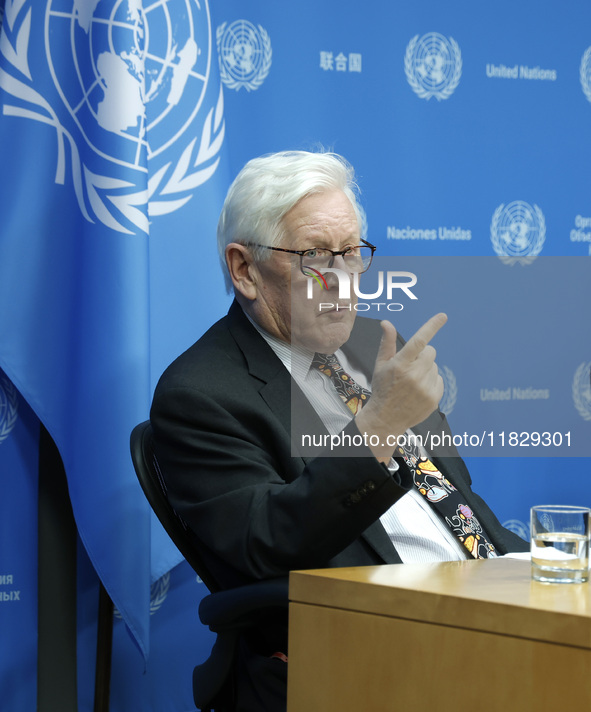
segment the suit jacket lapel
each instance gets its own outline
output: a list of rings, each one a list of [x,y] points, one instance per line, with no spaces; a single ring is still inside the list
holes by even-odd
[[[329,433],[301,390],[295,383],[281,361],[249,321],[238,304],[234,301],[229,312],[229,328],[247,363],[250,375],[260,382],[260,395],[285,428],[287,434],[292,438],[292,412],[303,413],[307,428],[312,432]]]

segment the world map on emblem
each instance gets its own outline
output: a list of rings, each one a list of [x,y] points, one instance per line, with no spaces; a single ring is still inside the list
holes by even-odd
[[[428,36],[421,41],[417,49],[417,54],[415,62],[416,71],[424,83],[431,88],[439,86],[445,81],[446,77],[449,73],[450,63],[450,56],[445,43],[438,35],[434,34]]]
[[[545,239],[545,221],[542,212],[536,205],[532,206],[525,202],[518,200],[510,203],[506,206],[501,205],[495,212],[491,226],[491,238],[493,242],[493,246],[497,254],[515,257],[539,254]]]
[[[515,533],[527,542],[530,538],[530,526],[524,522],[516,519],[512,519],[505,521],[502,525],[506,528]]]
[[[90,147],[98,154],[117,163],[140,169],[145,163],[146,154],[151,158],[162,152],[182,134],[196,115],[203,101],[211,67],[211,42],[208,3],[191,0],[165,0],[143,3],[139,0],[51,0],[47,7],[45,41],[48,64],[56,87],[67,110]],[[69,46],[69,57],[63,50]]]
[[[431,32],[421,37],[417,35],[408,44],[405,59],[405,69],[408,81],[417,95],[427,100],[434,96],[437,100],[447,99],[453,92],[459,83],[462,67],[461,53],[459,47],[453,38],[447,38],[436,32]]]
[[[220,71],[222,79],[229,88],[237,89],[244,87],[249,91],[258,88],[268,74],[271,64],[272,53],[270,40],[267,32],[259,24],[258,29],[250,22],[246,20],[237,20],[228,25],[224,23],[217,28],[217,45],[219,57]]]

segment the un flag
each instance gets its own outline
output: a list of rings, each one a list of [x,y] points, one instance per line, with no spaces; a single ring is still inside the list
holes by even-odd
[[[213,53],[209,4],[167,0],[143,9],[137,1],[95,0],[16,0],[6,3],[0,39],[0,183],[0,365],[50,433],[62,455],[79,534],[95,568],[143,653],[147,654],[150,583],[180,561],[180,556],[153,520],[135,477],[129,454],[129,432],[147,416],[155,379],[171,359],[194,340],[217,313],[211,294],[220,287],[210,275],[217,271],[212,239],[200,244],[195,235],[214,235],[214,226],[228,181],[221,163],[225,128],[223,98]],[[210,310],[201,317],[199,303],[207,298]]]

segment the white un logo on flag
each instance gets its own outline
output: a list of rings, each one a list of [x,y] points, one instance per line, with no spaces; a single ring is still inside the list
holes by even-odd
[[[191,199],[191,192],[210,178],[216,170],[224,134],[222,91],[214,87],[214,97],[208,91],[211,63],[210,20],[207,0],[198,4],[184,0],[164,0],[144,8],[136,0],[93,0],[48,0],[45,10],[45,52],[31,42],[31,13],[40,13],[40,4],[25,0],[10,6],[6,13],[16,38],[12,47],[7,39],[3,51],[19,80],[7,79],[4,87],[17,105],[6,107],[11,115],[54,126],[59,141],[55,183],[64,183],[70,175],[83,217],[122,233],[149,232],[149,217],[172,213]],[[36,79],[46,71],[50,73],[56,91]],[[192,139],[179,146],[182,135],[193,125]],[[193,122],[206,113],[198,138]],[[151,175],[147,181],[149,159]]]

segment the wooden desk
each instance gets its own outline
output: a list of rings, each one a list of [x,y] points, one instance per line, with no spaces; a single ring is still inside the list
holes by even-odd
[[[482,712],[559,710],[568,704],[584,709],[591,707],[591,584],[544,584],[531,581],[529,562],[505,559],[422,565],[400,565],[293,572],[290,581],[288,712]]]

